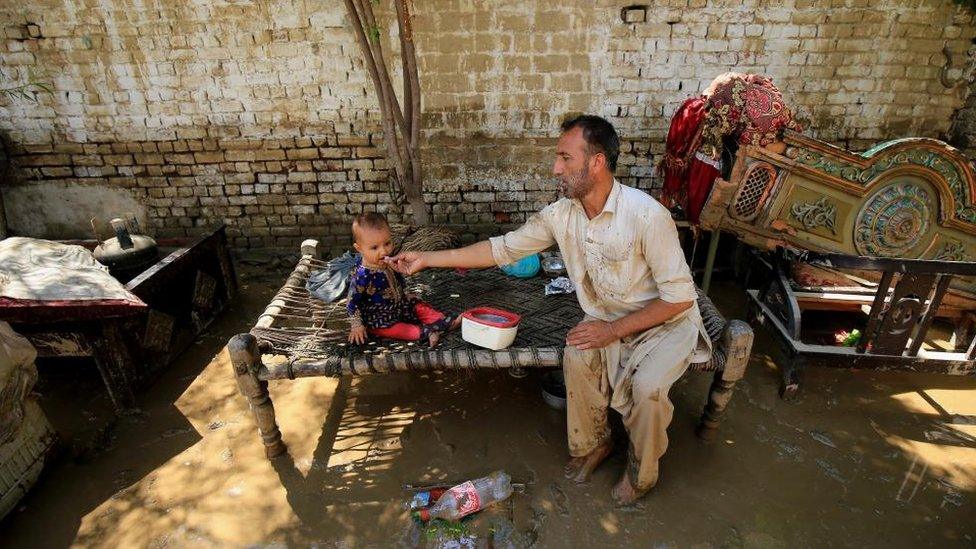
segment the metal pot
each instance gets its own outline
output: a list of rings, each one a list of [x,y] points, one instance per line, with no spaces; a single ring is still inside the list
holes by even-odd
[[[110,268],[111,274],[120,280],[126,282],[151,266],[158,260],[159,252],[157,244],[154,239],[148,236],[130,233],[126,222],[119,218],[115,218],[110,222],[117,236],[104,241],[95,248],[94,253],[96,260]],[[136,229],[139,227],[133,223]]]
[[[545,402],[551,407],[557,410],[566,410],[566,391],[563,373],[561,370],[553,370],[545,374],[542,379],[542,395]]]

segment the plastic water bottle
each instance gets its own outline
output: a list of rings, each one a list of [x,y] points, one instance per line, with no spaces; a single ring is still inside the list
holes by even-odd
[[[455,522],[468,515],[476,512],[496,502],[505,500],[513,493],[510,476],[502,471],[497,471],[485,477],[466,482],[453,487],[443,494],[432,507],[416,511],[416,517],[425,522],[438,518]]]
[[[447,490],[447,488],[431,488],[433,489],[419,491],[414,493],[410,501],[405,504],[405,508],[412,511],[428,507],[436,502]]]

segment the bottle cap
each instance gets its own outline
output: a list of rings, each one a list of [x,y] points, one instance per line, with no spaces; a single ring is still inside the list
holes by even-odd
[[[425,508],[424,509],[420,509],[414,512],[413,515],[414,518],[422,522],[429,522],[431,518],[430,515],[429,509]]]

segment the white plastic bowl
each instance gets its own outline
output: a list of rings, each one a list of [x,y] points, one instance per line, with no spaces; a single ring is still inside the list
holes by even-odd
[[[479,307],[462,313],[462,338],[466,341],[475,345],[493,350],[499,350],[507,348],[514,342],[517,332],[520,316],[511,312],[485,307]]]

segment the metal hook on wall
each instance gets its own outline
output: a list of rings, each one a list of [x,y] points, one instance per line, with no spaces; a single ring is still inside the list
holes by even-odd
[[[733,51],[734,58],[734,62],[730,65],[729,70],[733,69],[738,66],[739,66],[741,60],[739,51]]]

